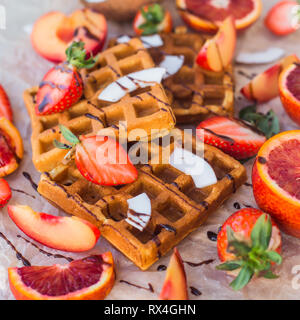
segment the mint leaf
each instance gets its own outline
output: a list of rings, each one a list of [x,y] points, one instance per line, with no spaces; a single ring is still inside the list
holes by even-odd
[[[79,143],[80,143],[80,141],[68,128],[63,125],[60,124],[59,127],[64,138],[68,141],[73,145],[75,145]]]
[[[250,123],[250,124],[254,126],[264,134],[268,139],[274,135],[276,135],[280,130],[279,121],[277,116],[273,110],[269,110],[266,114],[261,113],[256,111],[256,105],[252,105],[242,109],[239,114],[239,118]]]
[[[244,266],[241,270],[236,278],[231,282],[230,286],[236,291],[241,289],[246,285],[247,285],[249,281],[250,281],[254,274],[253,270],[248,266]]]

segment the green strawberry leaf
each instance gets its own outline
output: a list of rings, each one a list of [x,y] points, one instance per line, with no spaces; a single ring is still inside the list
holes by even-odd
[[[252,230],[251,235],[252,246],[256,248],[260,249],[263,251],[268,249],[269,243],[271,238],[272,230],[272,225],[271,220],[269,215],[263,214],[257,220]]]
[[[239,114],[239,118],[250,123],[250,124],[254,126],[264,134],[268,139],[279,132],[280,130],[279,121],[277,116],[273,110],[269,110],[266,114],[261,113],[256,111],[256,105],[252,105],[242,109]]]
[[[216,267],[217,270],[223,270],[230,271],[235,270],[241,267],[244,263],[244,261],[242,260],[235,260],[233,261],[228,261],[221,264],[217,266]]]
[[[273,272],[269,270],[270,271],[267,271],[263,276],[264,278],[271,279],[275,279],[279,277],[273,273]]]
[[[88,69],[93,68],[96,62],[92,56],[88,59],[86,59],[87,54],[85,49],[84,46],[84,42],[81,41],[77,42],[73,42],[66,50],[67,62],[78,69],[84,68]]]
[[[236,291],[241,289],[249,283],[254,274],[253,270],[248,266],[247,265],[243,267],[236,278],[231,282],[230,286]]]
[[[270,260],[273,262],[274,262],[279,265],[282,263],[282,259],[281,255],[274,251],[266,251],[265,254],[268,258]]]
[[[241,242],[235,238],[234,232],[230,226],[227,226],[227,231],[228,247],[227,251],[231,253],[233,253],[238,256],[247,256],[251,249],[246,243]]]
[[[59,127],[62,134],[64,138],[72,144],[72,146],[76,145],[76,144],[80,143],[80,141],[68,128],[63,125],[60,124]]]
[[[72,149],[72,146],[70,146],[66,144],[60,142],[55,139],[53,142],[54,146],[59,149]]]

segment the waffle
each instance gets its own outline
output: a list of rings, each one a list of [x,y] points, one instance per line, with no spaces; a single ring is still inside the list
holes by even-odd
[[[207,71],[199,67],[195,62],[197,55],[207,38],[207,37],[200,34],[192,33],[187,33],[186,27],[178,27],[174,34],[161,34],[164,45],[160,47],[150,48],[149,52],[157,65],[160,63],[165,55],[182,55],[185,57],[183,67],[174,75],[169,77],[162,82],[165,89],[176,118],[177,123],[189,123],[201,121],[213,115],[233,115],[234,109],[234,92],[233,69],[231,64],[224,72],[219,73]],[[116,45],[117,39],[111,39],[109,46]]]
[[[146,270],[163,255],[204,222],[208,215],[223,203],[241,185],[246,181],[246,173],[243,165],[214,147],[196,143],[196,138],[186,134],[184,146],[191,145],[194,152],[202,147],[204,157],[212,166],[218,179],[217,183],[212,186],[200,189],[196,188],[191,177],[182,173],[169,164],[160,164],[157,160],[168,146],[162,147],[161,140],[156,140],[157,152],[153,152],[153,156],[147,165],[136,165],[139,174],[136,182],[120,187],[106,187],[93,184],[82,177],[74,165],[68,166],[61,166],[50,173],[43,173],[37,190],[49,201],[66,212],[88,220],[98,226],[103,236],[142,270]],[[145,230],[141,232],[133,227],[125,221],[128,208],[126,200],[145,192],[151,200],[152,212],[150,221]],[[176,145],[183,146],[178,138],[183,134],[181,130],[177,129],[177,134],[170,141],[169,145],[171,152]],[[129,155],[135,154],[137,145],[132,145],[129,151]],[[147,143],[143,143],[138,149],[143,149]]]
[[[150,136],[152,127],[157,129],[158,135],[165,135],[175,126],[175,119],[163,87],[158,84],[151,87],[140,89],[128,94],[116,103],[101,102],[98,97],[102,90],[117,79],[130,73],[153,67],[154,62],[139,39],[132,39],[130,43],[118,45],[99,54],[96,66],[91,70],[82,70],[82,77],[84,81],[84,98],[72,107],[62,113],[46,116],[36,116],[35,111],[35,98],[38,88],[34,87],[24,92],[24,99],[32,124],[32,139],[33,162],[38,171],[49,171],[58,165],[66,154],[65,150],[56,149],[53,145],[53,140],[56,139],[64,143],[66,142],[60,134],[57,124],[62,124],[68,127],[77,135],[95,133],[102,129],[102,134],[113,134],[118,137],[119,131],[119,123],[125,123],[129,141],[135,138],[130,132],[135,129],[143,129],[146,136],[139,136],[140,140]]]

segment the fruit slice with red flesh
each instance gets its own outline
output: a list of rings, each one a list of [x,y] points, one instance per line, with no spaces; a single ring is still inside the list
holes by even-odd
[[[232,17],[227,17],[224,21],[220,26],[218,33],[211,39],[207,40],[203,47],[201,49],[197,57],[197,64],[201,67],[208,70],[219,72],[225,69],[231,62],[234,55],[236,44],[236,31]]]
[[[281,74],[279,80],[279,91],[281,100],[284,107],[290,118],[300,125],[300,68],[300,64],[292,64],[286,68]]]
[[[115,280],[114,262],[111,252],[100,255],[91,256],[80,260],[75,260],[66,265],[40,266],[34,266],[18,268],[8,268],[8,275],[10,287],[13,294],[17,300],[103,300],[110,292],[114,284]]]
[[[83,82],[81,76],[77,72],[75,68],[65,63],[66,64],[59,65],[49,70],[44,77],[40,84],[36,99],[36,115],[48,115],[54,113],[60,112],[71,107],[82,96],[83,88]]]
[[[40,55],[49,60],[56,63],[60,63],[66,59],[65,51],[71,42],[80,40],[84,42],[86,51],[95,55],[101,50],[105,42],[107,33],[107,25],[105,17],[101,14],[88,9],[74,11],[68,18],[63,13],[56,11],[47,13],[38,19],[35,24],[31,36],[31,40],[34,48]]]
[[[11,121],[13,120],[13,116],[11,107],[9,99],[3,87],[0,84],[0,117],[4,117],[7,119]]]
[[[174,248],[173,254],[170,260],[168,268],[167,268],[165,281],[160,295],[160,300],[188,300],[187,283],[186,276],[182,259],[177,248]]]
[[[12,195],[10,187],[7,181],[2,178],[0,178],[0,208],[4,207],[10,199]]]
[[[35,212],[28,206],[15,205],[13,206],[8,206],[8,213],[10,217],[19,228],[28,236],[34,240],[39,242],[51,248],[71,252],[83,252],[92,249],[95,245],[100,235],[100,231],[93,225],[87,221],[76,217],[59,217],[43,213]]]
[[[256,201],[260,208],[271,215],[280,225],[284,231],[292,235],[300,238],[300,172],[299,168],[300,154],[300,130],[283,132],[269,139],[261,148],[258,154],[254,165],[252,174],[253,190]]]
[[[102,185],[119,185],[126,184],[136,181],[138,174],[136,169],[132,164],[125,150],[114,140],[108,137],[96,136],[80,136],[81,143],[76,145],[76,157],[75,159],[77,167],[83,176],[94,183]]]
[[[182,18],[190,27],[198,31],[211,32],[216,32],[218,29],[218,24],[223,21],[229,16],[232,15],[235,20],[235,25],[237,30],[242,30],[248,27],[258,19],[262,10],[262,5],[261,0],[205,0],[201,1],[195,0],[176,0],[177,7]]]
[[[216,116],[208,119],[200,123],[196,130],[197,136],[201,141],[214,146],[226,153],[237,159],[246,159],[254,156],[266,140],[266,137],[252,127],[243,122],[236,119]]]
[[[291,64],[295,62],[299,61],[296,55],[291,55],[284,58],[268,69],[262,73],[258,75],[253,79],[245,86],[241,89],[241,93],[249,100],[260,102],[266,102],[278,96],[279,92],[278,86],[278,82],[279,76],[282,70]]]
[[[20,161],[23,156],[23,144],[22,139],[19,132],[16,128],[10,121],[3,117],[0,120],[0,177],[3,177],[11,173],[17,169]]]
[[[293,18],[297,20],[298,18],[296,13],[298,4],[296,1],[281,1],[274,6],[268,13],[264,21],[267,28],[273,33],[277,35],[281,35],[281,36],[289,34],[297,30],[296,24],[293,24]]]

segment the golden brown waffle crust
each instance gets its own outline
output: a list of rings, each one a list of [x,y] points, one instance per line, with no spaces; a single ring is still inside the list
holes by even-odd
[[[160,34],[164,44],[160,47],[156,48],[150,48],[149,52],[156,64],[159,64],[165,55],[182,55],[185,59],[182,68],[174,75],[169,77],[162,82],[176,118],[176,123],[189,123],[198,122],[215,115],[224,116],[233,116],[234,110],[234,85],[233,66],[229,65],[223,72],[216,72],[208,71],[199,67],[196,62],[196,58],[204,43],[210,37],[195,33],[187,33],[187,29],[183,27],[177,27],[174,33],[164,33]],[[111,39],[108,46],[113,46],[117,43],[117,39]]]
[[[98,57],[96,66],[91,70],[82,70],[81,72],[84,83],[84,97],[77,103],[69,109],[63,112],[47,116],[37,116],[35,112],[35,97],[39,87],[34,87],[25,91],[23,96],[26,107],[31,119],[32,131],[31,141],[32,145],[33,162],[38,172],[49,171],[57,166],[63,159],[67,152],[53,146],[54,139],[66,143],[60,132],[58,125],[62,124],[67,127],[76,135],[98,134],[101,129],[101,135],[113,135],[118,139],[120,130],[119,121],[125,122],[129,141],[136,136],[129,134],[138,129],[143,129],[141,139],[144,139],[151,135],[153,128],[157,129],[160,135],[166,135],[175,125],[175,117],[164,90],[160,84],[126,95],[119,101],[115,103],[107,103],[98,99],[99,94],[112,82],[129,73],[154,67],[154,62],[139,39],[132,39],[130,43],[118,45],[102,52]]]
[[[137,181],[119,188],[98,186],[89,182],[79,175],[77,168],[69,167],[61,173],[57,181],[52,180],[48,173],[42,174],[38,189],[39,193],[48,200],[66,212],[88,220],[96,225],[100,230],[103,236],[142,270],[147,269],[205,221],[209,214],[213,212],[246,181],[246,172],[244,166],[237,161],[212,146],[204,145],[204,157],[214,169],[218,178],[218,182],[212,186],[200,189],[196,188],[191,178],[167,164],[145,165],[138,166],[139,175]],[[125,221],[127,213],[127,199],[135,196],[145,191],[151,199],[152,207],[152,216],[146,231],[140,232]],[[191,142],[194,147],[197,138],[191,137]]]

